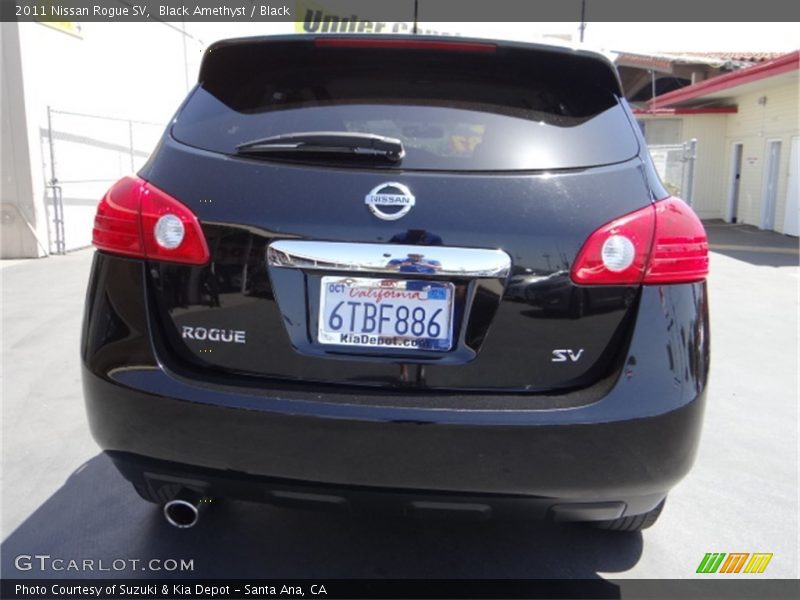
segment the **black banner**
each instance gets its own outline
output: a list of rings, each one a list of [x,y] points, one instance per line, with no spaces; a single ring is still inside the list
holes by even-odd
[[[710,598],[780,600],[800,597],[800,583],[796,580],[767,580],[716,577],[703,580],[620,580],[613,582],[600,579],[566,580],[276,580],[81,580],[77,579],[55,580],[2,579],[2,599],[7,600],[22,599],[59,600],[86,600],[90,599],[129,600],[183,599],[189,600],[274,599],[318,598],[327,600],[350,599],[398,599],[402,598],[451,599],[519,599],[635,598],[656,600],[677,598],[690,599]]]
[[[732,22],[788,22],[800,20],[800,2],[784,0],[760,0],[756,2],[732,2],[728,0],[671,0],[659,2],[635,0],[313,0],[5,0],[0,0],[2,21],[32,21],[137,22],[155,20],[195,22],[239,22],[272,21],[303,22],[316,13],[339,19],[356,17],[360,20],[397,22],[411,21],[432,22],[579,21],[583,18],[591,22],[683,21],[688,22],[718,22],[719,18]]]

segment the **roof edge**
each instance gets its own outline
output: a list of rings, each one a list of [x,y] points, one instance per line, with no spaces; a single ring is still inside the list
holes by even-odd
[[[800,69],[800,49],[771,60],[716,77],[660,95],[650,100],[648,104],[651,109],[666,108],[677,103],[686,101],[719,91]]]
[[[634,115],[641,116],[651,116],[694,115],[723,114],[730,114],[739,112],[737,106],[727,106],[725,107],[713,107],[691,108],[684,107],[668,108],[649,108],[645,109],[641,108],[637,108],[633,109]]]

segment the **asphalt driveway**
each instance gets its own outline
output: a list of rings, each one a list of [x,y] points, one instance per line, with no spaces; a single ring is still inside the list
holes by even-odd
[[[43,554],[70,559],[193,559],[194,572],[171,575],[211,577],[536,578],[691,578],[706,552],[767,552],[775,554],[763,577],[798,578],[798,240],[741,226],[708,223],[713,253],[710,279],[712,324],[712,370],[705,430],[695,469],[672,493],[659,523],[642,534],[622,535],[571,525],[493,522],[464,526],[296,511],[239,502],[223,502],[211,508],[197,527],[180,532],[166,525],[155,507],[139,499],[98,450],[89,434],[82,403],[78,364],[78,341],[85,286],[92,255],[91,249],[48,259],[0,263],[2,279],[2,451],[2,568],[4,577],[77,576],[81,573],[17,571],[13,559],[20,554]],[[166,573],[122,572],[117,575],[137,577]]]

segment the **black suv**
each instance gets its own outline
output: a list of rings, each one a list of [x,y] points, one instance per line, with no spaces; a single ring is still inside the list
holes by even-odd
[[[191,527],[206,498],[227,497],[306,507],[386,509],[419,516],[451,513],[481,518],[504,513],[593,523],[612,529],[638,530],[655,522],[669,489],[688,472],[698,444],[709,363],[706,235],[695,213],[661,185],[611,62],[590,52],[508,42],[405,36],[292,36],[221,41],[207,49],[196,84],[142,171],[115,184],[98,205],[93,238],[97,247],[87,297],[81,352],[86,403],[93,436],[144,499],[163,504],[171,524]]]

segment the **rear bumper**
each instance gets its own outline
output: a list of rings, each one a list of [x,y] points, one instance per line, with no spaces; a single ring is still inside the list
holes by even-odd
[[[643,513],[654,507],[691,468],[698,445],[705,399],[708,347],[704,284],[645,288],[640,302],[638,320],[623,369],[601,397],[581,405],[544,410],[522,395],[494,404],[491,397],[432,396],[430,404],[419,392],[408,404],[398,394],[372,404],[342,393],[232,387],[185,379],[157,361],[143,303],[122,291],[117,296],[92,294],[102,273],[95,272],[91,283],[83,348],[83,380],[86,405],[93,436],[129,480],[155,489],[163,485],[193,487],[202,493],[284,504],[347,506],[376,504],[412,512],[461,512],[481,514],[523,507],[527,514],[549,515],[568,520],[588,520]],[[131,260],[128,267],[131,282],[142,276],[141,267]]]
[[[292,493],[308,494],[312,488],[331,500],[307,498],[309,505],[363,504],[386,498],[391,489],[403,511],[414,510],[415,502],[434,502],[434,496],[457,494],[459,504],[476,504],[478,512],[500,509],[498,503],[544,514],[565,503],[612,503],[607,508],[635,515],[654,507],[672,486],[686,474],[694,459],[703,409],[703,394],[684,406],[663,415],[603,423],[533,424],[530,414],[504,414],[505,423],[457,422],[354,418],[346,416],[301,414],[224,406],[163,396],[106,381],[84,370],[84,388],[92,432],[101,447],[110,453],[128,479],[153,487],[180,481],[211,496],[226,496],[290,504]],[[160,371],[151,371],[147,376],[168,377]]]
[[[283,507],[354,513],[365,512],[390,516],[403,516],[423,519],[443,517],[477,521],[493,518],[535,518],[559,521],[581,521],[610,520],[628,514],[641,514],[654,508],[664,497],[664,492],[615,500],[564,499],[513,494],[496,494],[453,492],[324,484],[253,475],[216,469],[203,468],[111,451],[107,453],[121,474],[138,488],[146,490],[148,497],[166,503],[183,490],[189,489],[204,498],[229,498],[270,504]]]

